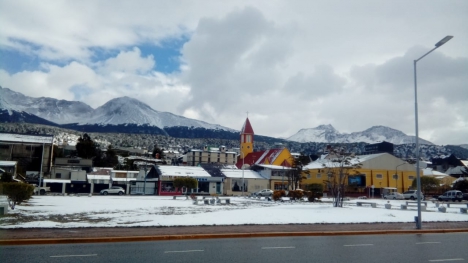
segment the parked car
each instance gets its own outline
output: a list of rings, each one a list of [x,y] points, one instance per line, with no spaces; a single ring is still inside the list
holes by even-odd
[[[416,200],[417,198],[417,190],[411,190],[404,192],[403,195],[405,199],[407,199]],[[424,200],[425,198],[424,193],[421,192],[420,194],[421,196],[421,200]]]
[[[273,191],[269,189],[264,189],[260,191],[255,193],[256,196],[271,196],[273,195]]]
[[[457,201],[461,202],[463,199],[463,194],[461,191],[457,190],[451,190],[446,192],[442,195],[438,196],[438,200],[441,201],[453,201],[453,202]]]
[[[385,198],[383,199],[390,199],[399,200],[403,200],[405,199],[403,194],[396,192],[391,192],[393,193],[389,193],[383,197]]]
[[[47,192],[50,192],[50,187],[39,187],[38,185],[34,185],[34,189],[33,194],[36,195],[46,195]]]
[[[125,194],[125,190],[121,187],[116,186],[112,186],[111,188],[101,190],[100,193],[101,195],[116,194],[121,195]]]

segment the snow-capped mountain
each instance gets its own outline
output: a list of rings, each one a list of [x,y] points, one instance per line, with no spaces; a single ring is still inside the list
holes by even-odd
[[[35,115],[48,121],[60,124],[78,122],[84,118],[86,118],[94,111],[91,107],[84,103],[76,101],[59,100],[45,97],[35,98],[29,97],[9,89],[0,87],[0,109],[7,109],[11,115],[11,111],[24,112]]]
[[[82,120],[79,124],[93,124],[108,125],[131,124],[155,126],[160,128],[177,126],[198,127],[209,129],[229,129],[219,125],[211,124],[201,121],[187,118],[167,112],[160,112],[153,109],[146,104],[136,99],[128,97],[119,97],[111,100],[94,110],[93,115],[88,119]]]
[[[400,131],[384,126],[374,126],[362,132],[355,132],[348,134],[339,132],[331,125],[321,125],[315,128],[302,129],[297,133],[286,140],[301,142],[316,142],[339,143],[351,143],[358,142],[375,143],[385,141],[395,144],[405,144],[414,143],[414,136],[409,136]],[[427,144],[432,145],[432,142],[421,139],[418,141],[422,144]]]
[[[97,125],[101,126],[112,125],[128,125],[126,124],[152,126],[162,129],[166,127],[187,127],[202,128],[216,130],[235,131],[232,129],[215,124],[211,124],[201,121],[180,116],[167,112],[160,112],[153,109],[146,104],[138,100],[127,97],[116,98],[95,109],[84,103],[75,101],[69,101],[43,97],[39,98],[32,98],[6,88],[0,87],[0,109],[6,110],[11,115],[20,116],[22,112],[28,113],[57,124],[67,124],[76,123],[79,125]]]

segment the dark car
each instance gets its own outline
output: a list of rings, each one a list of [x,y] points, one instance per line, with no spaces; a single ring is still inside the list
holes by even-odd
[[[463,196],[464,197],[462,192],[457,190],[451,190],[446,192],[442,195],[438,196],[438,200],[441,201],[453,201],[453,202],[457,201],[461,202],[463,200]]]

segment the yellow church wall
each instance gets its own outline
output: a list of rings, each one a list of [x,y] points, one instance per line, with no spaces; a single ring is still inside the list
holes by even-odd
[[[293,160],[294,157],[291,155],[290,151],[286,148],[284,148],[275,160],[270,164],[275,165],[282,166],[283,162],[285,161],[289,163],[290,164],[292,164]]]

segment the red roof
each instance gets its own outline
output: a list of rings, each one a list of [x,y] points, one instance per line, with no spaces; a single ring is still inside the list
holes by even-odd
[[[242,134],[254,134],[253,128],[252,127],[248,118],[246,118],[246,120],[242,128],[241,133]]]
[[[247,156],[245,156],[244,160],[240,159],[237,161],[236,165],[239,169],[242,168],[242,164],[247,164],[251,166],[255,164],[265,164],[268,159],[267,163],[272,164],[276,159],[282,151],[284,149],[271,149],[269,150],[249,153]],[[284,160],[281,165],[287,167],[291,167],[291,164],[285,160]]]

